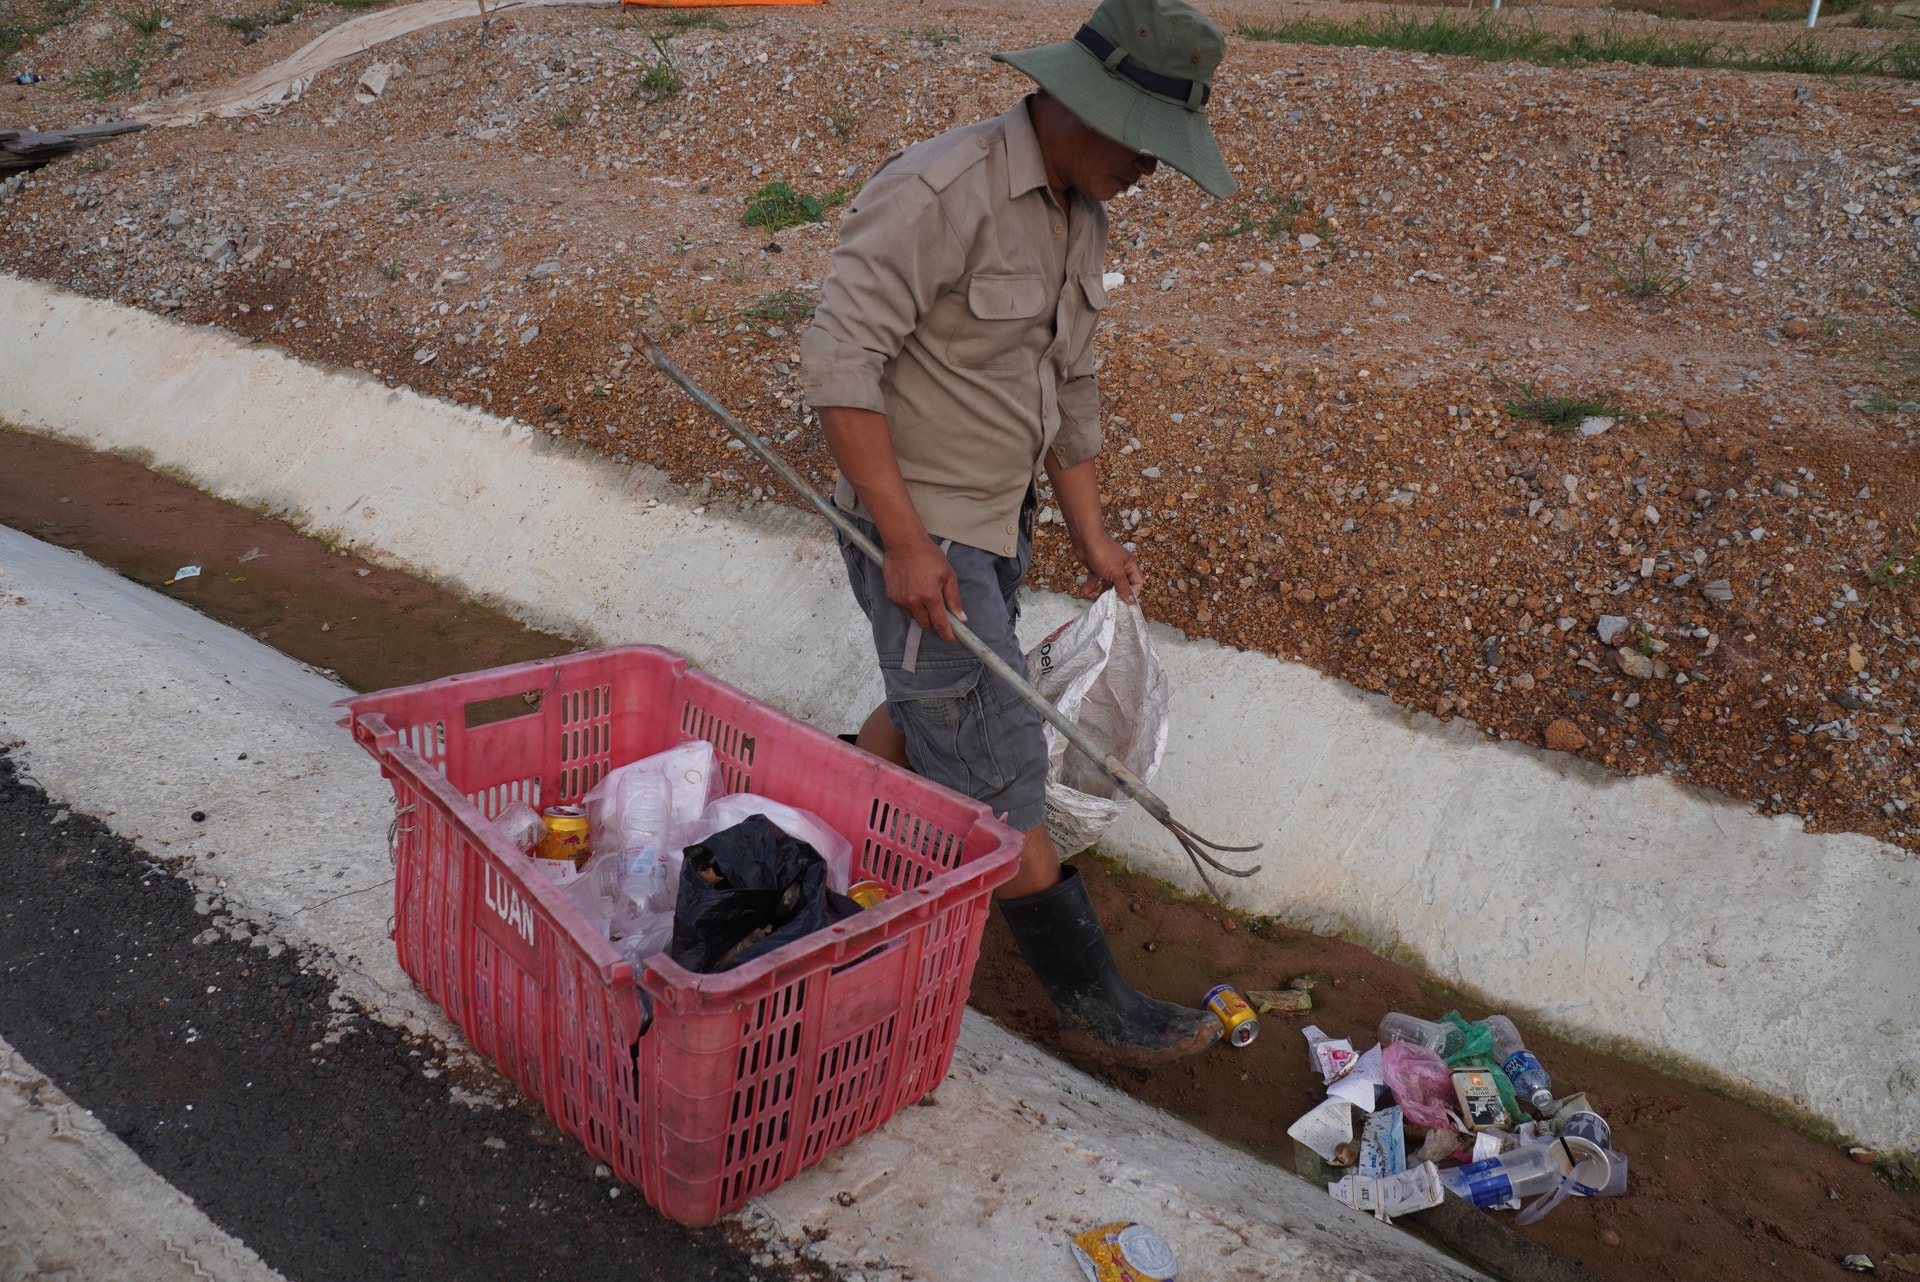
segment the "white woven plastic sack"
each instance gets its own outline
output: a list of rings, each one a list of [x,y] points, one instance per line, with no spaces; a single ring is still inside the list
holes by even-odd
[[[1026,656],[1030,679],[1038,692],[1107,747],[1144,780],[1150,782],[1162,760],[1168,729],[1169,680],[1151,644],[1143,612],[1108,590],[1082,613],[1047,637]],[[1049,755],[1045,824],[1061,857],[1079,853],[1097,842],[1131,802],[1098,766],[1049,724],[1044,727]]]

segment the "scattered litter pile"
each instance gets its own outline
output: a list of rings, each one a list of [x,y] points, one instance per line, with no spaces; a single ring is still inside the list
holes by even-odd
[[[1504,1014],[1473,1023],[1451,1011],[1438,1022],[1390,1012],[1378,1027],[1379,1044],[1358,1054],[1350,1040],[1331,1038],[1315,1026],[1304,1027],[1310,1067],[1323,1076],[1328,1097],[1288,1129],[1296,1144],[1296,1171],[1307,1179],[1326,1184],[1332,1198],[1386,1220],[1438,1206],[1449,1193],[1488,1209],[1515,1209],[1531,1198],[1516,1220],[1525,1225],[1542,1218],[1568,1196],[1617,1196],[1626,1189],[1628,1160],[1611,1147],[1611,1129],[1581,1093],[1556,1098],[1547,1072]]]

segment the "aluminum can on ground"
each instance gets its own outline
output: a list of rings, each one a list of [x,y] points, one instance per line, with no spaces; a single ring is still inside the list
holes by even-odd
[[[1259,1026],[1257,1017],[1242,995],[1229,985],[1219,985],[1209,991],[1204,1000],[1205,1005],[1219,1017],[1226,1029],[1227,1040],[1236,1047],[1245,1047],[1258,1036]]]

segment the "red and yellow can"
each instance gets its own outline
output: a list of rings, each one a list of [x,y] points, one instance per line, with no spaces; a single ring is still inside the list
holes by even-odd
[[[884,883],[876,880],[866,880],[852,884],[845,894],[859,904],[863,910],[875,908],[894,894],[893,890]]]
[[[1224,1024],[1228,1041],[1235,1047],[1243,1047],[1251,1043],[1258,1036],[1259,1026],[1256,1015],[1242,995],[1229,985],[1220,985],[1210,990],[1206,995],[1204,1003]]]
[[[537,858],[570,862],[577,869],[583,868],[590,855],[589,840],[589,821],[583,808],[575,805],[559,805],[544,809],[542,816],[546,831],[538,845]]]

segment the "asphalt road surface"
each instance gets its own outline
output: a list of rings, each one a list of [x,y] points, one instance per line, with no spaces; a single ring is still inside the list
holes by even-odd
[[[539,1112],[483,1070],[449,1069],[439,1048],[360,1015],[289,950],[276,955],[214,931],[188,884],[89,817],[71,813],[17,774],[11,760],[0,754],[0,1034],[218,1224],[293,1282],[375,1282],[386,1279],[531,1279],[759,1282],[787,1275],[755,1264],[725,1229],[688,1230],[657,1215]]]

